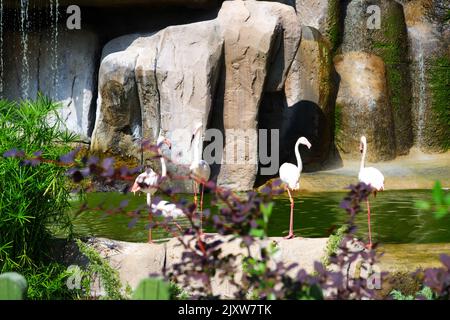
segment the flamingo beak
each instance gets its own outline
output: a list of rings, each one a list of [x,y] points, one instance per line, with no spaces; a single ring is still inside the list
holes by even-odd
[[[360,153],[363,153],[363,146],[361,143],[359,149],[360,149]]]
[[[308,142],[306,145],[308,148],[309,149],[311,149],[312,146],[311,143]]]
[[[164,142],[168,147],[170,150],[172,147],[172,145],[170,140],[166,138],[165,140],[164,138]]]

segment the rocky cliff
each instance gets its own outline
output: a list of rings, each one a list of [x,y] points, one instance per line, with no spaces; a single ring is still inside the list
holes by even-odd
[[[222,1],[195,0],[145,1],[78,1],[83,18],[82,30],[67,30],[65,26],[65,9],[68,4],[60,0],[59,15],[55,15],[57,7],[30,0],[27,8],[5,0],[2,27],[3,40],[2,95],[8,98],[33,97],[40,91],[63,103],[62,113],[68,128],[89,140],[92,152],[105,152],[145,159],[138,145],[144,139],[155,140],[160,132],[172,139],[175,148],[168,154],[175,162],[187,164],[192,160],[194,147],[190,146],[192,129],[198,122],[223,134],[223,147],[215,153],[222,161],[212,167],[212,174],[219,184],[246,191],[272,177],[262,175],[261,170],[269,165],[259,158],[257,143],[262,129],[279,129],[279,147],[268,152],[278,154],[279,162],[295,162],[293,147],[298,136],[306,136],[314,147],[310,150],[300,149],[306,170],[320,170],[343,158],[358,158],[358,138],[365,133],[369,143],[369,161],[391,160],[416,146],[427,152],[448,151],[450,136],[449,114],[450,50],[449,2],[445,1],[346,0]],[[244,161],[236,164],[236,157]]]

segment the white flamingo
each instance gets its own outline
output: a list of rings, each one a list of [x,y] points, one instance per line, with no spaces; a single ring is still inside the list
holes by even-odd
[[[367,140],[365,136],[362,136],[360,140],[360,152],[363,154],[361,159],[359,175],[358,174],[359,181],[371,186],[373,189],[374,197],[378,191],[384,191],[384,177],[382,173],[377,169],[373,167],[366,167],[364,166],[367,149]],[[367,205],[368,217],[368,222],[369,242],[368,249],[372,248],[371,226],[370,215],[370,207],[369,200],[367,197],[366,201]]]
[[[203,126],[201,123],[195,126],[191,140],[191,149],[194,145],[194,155],[193,160],[190,166],[190,171],[193,178],[194,200],[195,207],[197,208],[197,199],[198,179],[200,182],[201,188],[200,211],[200,233],[202,233],[203,209],[203,199],[204,193],[205,183],[209,180],[211,171],[209,165],[206,161],[202,159],[201,152],[202,148],[201,129]]]
[[[182,215],[183,211],[175,206],[176,205],[164,200],[161,201],[156,204],[152,204],[151,197],[158,189],[161,179],[167,176],[167,172],[166,163],[161,151],[162,144],[166,144],[171,149],[171,142],[160,134],[157,141],[158,152],[160,156],[161,166],[161,177],[151,168],[148,168],[137,177],[130,191],[134,193],[140,191],[147,194],[147,204],[150,209],[149,217],[150,223],[152,219],[152,212],[160,211],[164,217],[171,217],[175,219]],[[149,243],[153,243],[152,236],[152,227],[149,230]],[[181,231],[181,227],[175,222],[176,225]]]
[[[280,179],[286,184],[286,189],[288,193],[290,200],[290,205],[291,209],[290,214],[290,219],[289,234],[284,239],[291,239],[295,237],[293,230],[293,219],[294,205],[294,201],[291,194],[291,190],[298,190],[299,188],[300,175],[302,171],[302,162],[298,148],[300,144],[306,145],[310,150],[311,146],[309,141],[304,137],[300,137],[297,141],[295,145],[295,153],[297,161],[297,166],[293,164],[289,163],[285,163],[280,167],[279,172]]]

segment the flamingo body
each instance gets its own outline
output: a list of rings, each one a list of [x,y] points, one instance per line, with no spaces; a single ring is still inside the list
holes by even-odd
[[[195,161],[191,164],[190,169],[191,174],[198,179],[204,181],[208,181],[210,177],[211,171],[209,164],[204,160],[198,160],[200,161]]]
[[[358,176],[359,180],[359,181],[371,186],[373,188],[377,191],[383,191],[384,189],[384,177],[382,173],[377,169],[373,167],[366,167],[362,169],[361,169]]]
[[[174,219],[176,219],[184,215],[184,212],[174,204],[164,200],[163,200],[156,204],[152,204],[151,207],[153,212],[155,212],[160,211],[164,217],[170,217]]]
[[[299,188],[299,184],[300,176],[302,168],[290,163],[283,163],[279,170],[279,174],[280,178],[290,189],[294,190],[298,190]]]

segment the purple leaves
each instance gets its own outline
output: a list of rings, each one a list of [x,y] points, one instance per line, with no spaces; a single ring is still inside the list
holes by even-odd
[[[21,158],[25,156],[25,155],[24,151],[14,148],[8,151],[4,152],[3,157],[8,158]]]

